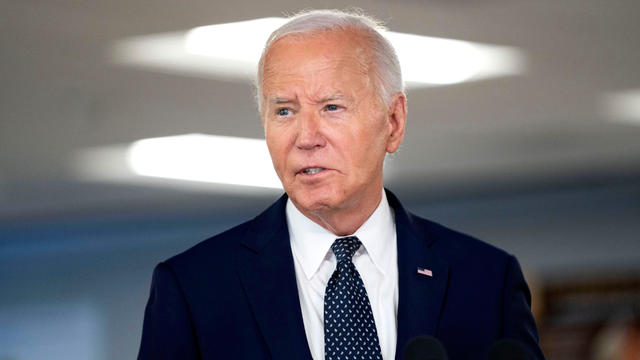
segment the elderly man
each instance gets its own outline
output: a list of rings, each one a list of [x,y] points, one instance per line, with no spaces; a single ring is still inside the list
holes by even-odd
[[[312,11],[296,16],[272,34],[261,57],[258,73],[258,101],[266,138],[273,164],[287,194],[254,219],[207,240],[156,266],[146,314],[139,359],[400,359],[407,341],[422,334],[438,337],[453,360],[483,358],[491,344],[505,337],[519,340],[533,358],[543,358],[537,343],[537,331],[529,309],[530,295],[516,259],[501,250],[408,213],[392,193],[383,189],[383,164],[386,154],[395,152],[402,142],[406,121],[406,103],[398,61],[392,46],[380,34],[378,25],[366,16],[333,11]]]

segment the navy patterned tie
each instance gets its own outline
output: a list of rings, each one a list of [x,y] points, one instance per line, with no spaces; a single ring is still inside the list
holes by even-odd
[[[352,261],[352,256],[362,243],[356,236],[337,238],[331,247],[337,259],[337,266],[328,283],[325,291],[324,310],[325,360],[370,359],[382,360],[381,350],[373,315],[368,297],[361,278]]]

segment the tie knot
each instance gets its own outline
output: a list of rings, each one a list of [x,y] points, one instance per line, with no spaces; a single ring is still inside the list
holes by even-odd
[[[347,260],[351,261],[351,259],[354,254],[360,246],[361,244],[360,240],[354,236],[350,236],[348,237],[339,238],[334,241],[331,247],[336,257],[338,262],[342,261]]]

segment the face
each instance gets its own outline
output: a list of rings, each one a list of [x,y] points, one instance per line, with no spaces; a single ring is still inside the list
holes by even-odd
[[[288,195],[299,210],[307,215],[364,209],[367,202],[379,203],[382,187],[382,170],[385,153],[396,151],[403,138],[406,102],[403,94],[396,94],[389,105],[382,104],[375,90],[371,62],[365,42],[359,34],[349,31],[336,31],[304,37],[284,37],[273,44],[266,55],[262,88],[263,100],[262,118],[267,143],[275,169]]]

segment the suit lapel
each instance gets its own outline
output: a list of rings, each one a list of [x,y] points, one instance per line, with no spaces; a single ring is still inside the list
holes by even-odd
[[[237,264],[242,283],[259,327],[271,352],[272,358],[283,359],[312,359],[304,329],[286,220],[285,209],[286,195],[254,220],[254,225],[242,241],[243,246],[239,253]],[[426,230],[419,227],[391,192],[387,191],[387,195],[390,205],[394,208],[397,234],[399,291],[399,299],[397,319],[397,336],[396,359],[400,360],[405,345],[411,338],[421,335],[437,336],[438,325],[448,283],[449,267],[447,263],[435,255],[430,246],[435,240]],[[417,271],[419,267],[431,270],[432,276],[421,275]]]
[[[419,228],[419,224],[414,223],[411,215],[406,212],[397,199],[391,192],[387,191],[389,202],[395,211],[398,254],[399,300],[397,318],[397,336],[396,359],[402,359],[404,347],[411,338],[421,335],[437,336],[439,320],[448,282],[449,272],[448,263],[436,256],[429,246],[436,240],[424,229]],[[423,268],[431,271],[431,276],[423,275],[418,273],[418,268]]]
[[[309,347],[307,343],[297,288],[292,254],[290,249],[288,229],[286,225],[285,207],[287,199],[286,195],[254,220],[254,225],[242,242],[244,246],[240,251],[238,259],[238,270],[255,318],[274,359],[311,359]]]

